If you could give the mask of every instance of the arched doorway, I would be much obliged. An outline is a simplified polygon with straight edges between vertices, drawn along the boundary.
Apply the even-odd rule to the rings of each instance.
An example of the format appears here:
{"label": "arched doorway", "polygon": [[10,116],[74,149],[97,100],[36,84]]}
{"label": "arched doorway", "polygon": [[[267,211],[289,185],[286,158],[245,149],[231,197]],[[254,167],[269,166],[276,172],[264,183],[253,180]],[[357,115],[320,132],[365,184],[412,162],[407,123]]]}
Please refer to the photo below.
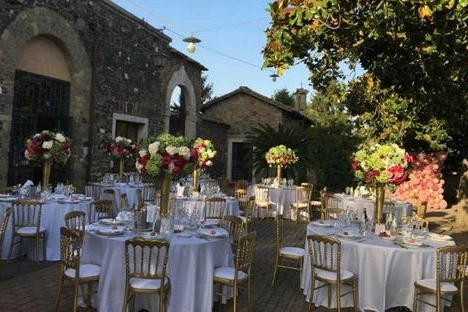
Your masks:
{"label": "arched doorway", "polygon": [[[64,53],[52,37],[44,36],[36,36],[27,42],[20,56],[15,73],[11,131],[8,179],[8,185],[21,183],[28,179],[32,179],[36,182],[40,181],[41,175],[40,168],[33,168],[29,166],[24,166],[24,148],[25,138],[43,130],[61,131],[70,137],[69,105],[70,107],[70,73]],[[53,184],[58,181],[65,182],[67,178],[67,170],[60,168],[55,170],[51,180]]]}
{"label": "arched doorway", "polygon": [[196,132],[197,111],[195,94],[193,85],[186,72],[184,66],[181,66],[181,68],[173,74],[167,88],[166,97],[165,110],[164,131],[174,134],[181,134],[191,139],[195,138]]}

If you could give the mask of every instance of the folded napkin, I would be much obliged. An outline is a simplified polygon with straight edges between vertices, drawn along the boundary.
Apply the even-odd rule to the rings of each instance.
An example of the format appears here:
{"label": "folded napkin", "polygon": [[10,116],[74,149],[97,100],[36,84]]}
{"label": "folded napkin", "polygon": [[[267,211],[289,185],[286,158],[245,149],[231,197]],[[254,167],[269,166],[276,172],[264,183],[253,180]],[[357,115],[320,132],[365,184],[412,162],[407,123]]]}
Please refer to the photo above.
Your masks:
{"label": "folded napkin", "polygon": [[222,228],[213,228],[209,229],[200,229],[199,232],[202,236],[211,237],[223,237],[227,235],[228,234],[226,230]]}
{"label": "folded napkin", "polygon": [[27,189],[28,187],[33,186],[34,186],[34,183],[30,180],[28,180],[22,185],[21,190],[23,191]]}

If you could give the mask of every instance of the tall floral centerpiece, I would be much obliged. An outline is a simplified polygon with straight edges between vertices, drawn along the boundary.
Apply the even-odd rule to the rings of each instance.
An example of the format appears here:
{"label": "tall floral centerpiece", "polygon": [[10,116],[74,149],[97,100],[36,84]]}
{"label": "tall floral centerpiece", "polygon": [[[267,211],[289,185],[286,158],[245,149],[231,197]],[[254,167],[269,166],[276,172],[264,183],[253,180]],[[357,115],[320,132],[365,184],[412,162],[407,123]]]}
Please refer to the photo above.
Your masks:
{"label": "tall floral centerpiece", "polygon": [[270,148],[269,151],[265,154],[265,158],[267,162],[270,166],[276,166],[277,170],[277,183],[280,184],[281,178],[281,174],[282,168],[285,168],[297,162],[299,158],[295,154],[294,150],[283,145],[279,145]]}
{"label": "tall floral centerpiece", "polygon": [[377,224],[382,224],[383,208],[385,197],[385,187],[391,185],[399,185],[408,179],[408,173],[407,169],[412,160],[412,156],[396,144],[375,144],[373,145],[365,146],[354,154],[351,160],[351,164],[356,179],[362,183],[375,188],[376,194],[376,203],[374,213],[374,219]]}
{"label": "tall floral centerpiece", "polygon": [[193,173],[193,191],[197,190],[200,171],[209,167],[213,165],[213,159],[217,153],[211,141],[207,139],[198,138],[194,141],[193,148],[197,153],[197,161]]}
{"label": "tall floral centerpiece", "polygon": [[113,141],[107,144],[107,150],[110,156],[114,159],[119,161],[119,176],[122,177],[124,172],[125,159],[131,159],[137,157],[140,146],[139,144],[135,143],[130,139],[121,136],[117,136]]}
{"label": "tall floral centerpiece", "polygon": [[160,134],[154,138],[150,138],[148,146],[140,150],[136,163],[136,168],[138,172],[161,180],[160,213],[163,218],[169,214],[168,205],[170,193],[171,180],[177,180],[191,173],[198,159],[198,155],[196,151],[185,137],[181,136],[175,136],[168,134]]}
{"label": "tall floral centerpiece", "polygon": [[39,133],[34,134],[33,136],[27,139],[25,146],[25,150],[24,154],[28,164],[36,166],[42,166],[43,170],[42,179],[42,183],[43,187],[47,187],[49,185],[49,181],[52,165],[65,165],[70,157],[71,153],[70,145],[71,143],[70,139],[60,132],[53,132],[48,130],[44,130]]}

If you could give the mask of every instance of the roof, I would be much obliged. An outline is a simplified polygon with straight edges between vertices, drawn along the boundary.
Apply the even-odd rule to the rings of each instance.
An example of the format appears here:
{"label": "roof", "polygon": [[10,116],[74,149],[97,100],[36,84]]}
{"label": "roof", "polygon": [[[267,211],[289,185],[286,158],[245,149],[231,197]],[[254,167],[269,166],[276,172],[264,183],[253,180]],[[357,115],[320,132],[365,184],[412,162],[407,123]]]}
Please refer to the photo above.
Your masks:
{"label": "roof", "polygon": [[206,109],[210,107],[218,104],[222,102],[228,98],[241,94],[247,94],[279,109],[283,111],[291,114],[303,119],[310,121],[310,119],[301,112],[293,107],[284,104],[273,99],[267,97],[245,86],[240,86],[239,88],[231,92],[211,100],[205,104],[201,106],[202,113]]}

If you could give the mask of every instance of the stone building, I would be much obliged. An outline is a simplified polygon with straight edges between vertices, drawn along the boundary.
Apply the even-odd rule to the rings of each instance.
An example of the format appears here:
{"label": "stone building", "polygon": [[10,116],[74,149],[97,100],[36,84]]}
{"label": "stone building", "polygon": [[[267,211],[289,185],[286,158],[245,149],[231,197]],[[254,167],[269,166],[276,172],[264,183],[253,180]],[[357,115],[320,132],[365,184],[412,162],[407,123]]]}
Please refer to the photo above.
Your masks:
{"label": "stone building", "polygon": [[214,99],[201,106],[202,116],[203,119],[209,119],[225,125],[227,132],[211,133],[212,140],[218,144],[222,145],[221,153],[216,157],[222,159],[221,165],[225,167],[219,169],[228,180],[233,181],[241,179],[252,180],[252,171],[244,160],[244,156],[253,148],[247,141],[248,134],[251,134],[251,130],[261,124],[267,124],[277,130],[280,124],[284,126],[303,124],[310,126],[311,122],[303,113],[306,107],[306,100],[307,90],[300,88],[295,93],[295,107],[288,106],[258,93],[245,86],[242,86],[237,89],[220,97]]}
{"label": "stone building", "polygon": [[[64,131],[72,140],[72,155],[67,168],[55,171],[52,181],[69,181],[81,188],[86,181],[99,179],[102,173],[109,171],[109,158],[105,152],[105,146],[110,138],[121,135],[140,140],[151,134],[169,131],[171,120],[170,100],[175,88],[180,87],[184,100],[183,119],[176,130],[192,139],[196,136],[201,94],[201,73],[207,68],[170,46],[171,39],[162,32],[107,0],[81,1],[49,0],[0,0],[0,169],[0,187],[23,182],[28,178],[39,180],[40,172],[24,165],[23,151],[25,139],[38,131],[46,129]],[[206,118],[203,124],[199,122],[199,127],[211,126],[226,129],[217,121]]]}

